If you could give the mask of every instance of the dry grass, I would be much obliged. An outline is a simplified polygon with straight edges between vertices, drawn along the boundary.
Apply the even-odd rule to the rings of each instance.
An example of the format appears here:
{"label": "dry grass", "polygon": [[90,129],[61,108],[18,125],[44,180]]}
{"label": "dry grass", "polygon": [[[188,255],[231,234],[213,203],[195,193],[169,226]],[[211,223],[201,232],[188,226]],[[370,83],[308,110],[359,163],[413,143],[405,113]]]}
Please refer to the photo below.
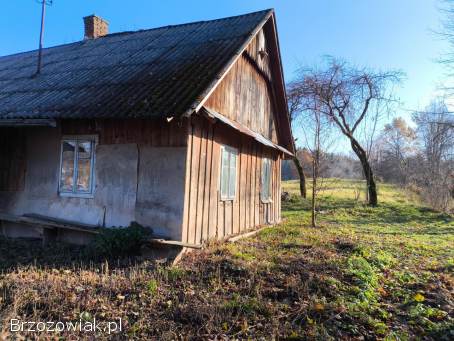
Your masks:
{"label": "dry grass", "polygon": [[[189,336],[193,339],[270,338],[274,336],[293,339],[374,339],[403,340],[417,338],[440,340],[454,338],[454,250],[454,223],[452,217],[428,210],[391,186],[380,186],[381,205],[374,210],[355,200],[355,190],[361,183],[349,181],[328,180],[329,190],[323,193],[320,218],[321,228],[315,229],[308,227],[308,202],[295,196],[284,205],[286,222],[279,226],[265,229],[256,236],[231,244],[213,244],[206,251],[189,254],[178,267],[173,268],[140,260],[91,264],[84,262],[78,248],[42,249],[38,244],[0,240],[0,266],[4,269],[0,279],[0,322],[5,338],[8,334],[9,320],[13,318],[30,321],[74,321],[95,317],[101,321],[123,319],[123,332],[117,337],[137,339],[176,339]],[[296,194],[297,184],[290,182],[285,184],[286,190]],[[18,266],[11,260],[15,254],[20,255]],[[112,338],[99,331],[96,336],[102,339]],[[69,333],[57,335],[67,337]],[[89,333],[83,337],[95,336]]]}

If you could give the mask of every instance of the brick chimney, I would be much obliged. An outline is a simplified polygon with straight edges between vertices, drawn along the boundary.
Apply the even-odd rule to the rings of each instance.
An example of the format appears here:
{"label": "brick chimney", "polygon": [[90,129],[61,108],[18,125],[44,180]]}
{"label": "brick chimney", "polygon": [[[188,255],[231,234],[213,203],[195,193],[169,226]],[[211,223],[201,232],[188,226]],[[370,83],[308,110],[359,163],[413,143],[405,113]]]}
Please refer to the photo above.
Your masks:
{"label": "brick chimney", "polygon": [[85,31],[84,36],[85,39],[96,39],[96,38],[104,36],[108,34],[108,22],[103,19],[102,18],[95,15],[91,15],[83,18]]}

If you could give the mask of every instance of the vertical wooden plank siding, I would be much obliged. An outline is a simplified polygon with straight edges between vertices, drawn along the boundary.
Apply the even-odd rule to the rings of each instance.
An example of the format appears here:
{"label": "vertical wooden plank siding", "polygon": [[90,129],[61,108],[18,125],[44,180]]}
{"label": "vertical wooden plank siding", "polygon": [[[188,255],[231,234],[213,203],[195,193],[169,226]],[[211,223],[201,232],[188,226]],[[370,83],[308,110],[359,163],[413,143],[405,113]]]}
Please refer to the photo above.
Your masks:
{"label": "vertical wooden plank siding", "polygon": [[188,123],[186,119],[175,119],[168,123],[165,119],[127,119],[123,120],[119,119],[98,119],[96,120],[63,120],[61,123],[63,135],[71,135],[94,134],[99,135],[99,144],[103,145],[108,144],[119,144],[134,143],[147,145],[157,147],[182,147],[187,145],[187,139],[188,135],[187,128]]}
{"label": "vertical wooden plank siding", "polygon": [[185,182],[184,203],[183,217],[182,228],[182,238],[181,236],[182,241],[189,242],[189,225],[190,227],[189,218],[189,213],[191,209],[190,202],[191,204],[190,196],[191,186],[191,182],[189,181],[192,177],[192,161],[193,129],[193,125],[188,124],[187,129],[187,152],[185,172],[186,176]]}
{"label": "vertical wooden plank siding", "polygon": [[218,201],[217,192],[219,184],[220,162],[220,145],[214,137],[216,136],[218,127],[213,125],[212,130],[211,148],[210,152],[212,156],[212,160],[210,170],[210,175],[211,179],[209,201],[208,205],[209,209],[209,216],[210,216],[208,228],[210,233],[209,234],[209,239],[216,238],[220,234],[218,229],[219,223],[218,225],[219,210],[220,210]]}
{"label": "vertical wooden plank siding", "polygon": [[275,143],[278,143],[273,101],[273,96],[269,89],[270,81],[263,78],[255,68],[242,56],[238,60],[204,105],[222,114],[231,119],[240,123],[261,134]]}
{"label": "vertical wooden plank siding", "polygon": [[205,212],[203,211],[204,205],[204,200],[205,188],[207,177],[205,173],[206,169],[207,159],[206,151],[207,147],[207,138],[208,130],[204,121],[200,130],[200,145],[198,149],[199,154],[198,169],[198,176],[196,188],[197,188],[197,196],[195,210],[196,218],[195,225],[196,223],[195,236],[195,244],[199,244],[202,240],[203,224],[203,217]]}
{"label": "vertical wooden plank siding", "polygon": [[260,192],[257,188],[261,189],[260,185],[261,181],[261,163],[262,165],[261,158],[261,145],[256,144],[254,150],[255,148],[255,162],[256,162],[254,171],[252,170],[254,178],[255,188],[254,193],[253,191],[254,203],[254,226],[258,226],[262,223],[260,217],[260,201],[261,203],[260,196]]}
{"label": "vertical wooden plank siding", "polygon": [[199,170],[200,166],[200,162],[201,156],[200,157],[201,135],[201,127],[198,123],[197,125],[193,125],[192,132],[192,137],[191,154],[190,177],[189,205],[188,232],[188,243],[197,243],[196,239],[197,231],[197,214],[201,213],[197,211],[198,209],[198,196],[200,176]]}
{"label": "vertical wooden plank siding", "polygon": [[[211,123],[201,117],[194,116],[191,123],[190,134],[188,138],[188,150],[186,186],[190,190],[186,193],[185,214],[188,218],[184,220],[183,232],[183,241],[191,243],[198,243],[212,239],[219,239],[267,224],[280,223],[280,167],[281,157],[278,151],[263,146],[252,139],[220,123]],[[220,200],[220,177],[221,145],[227,145],[238,149],[236,185],[236,195],[234,200],[224,201]],[[260,196],[262,163],[264,157],[272,159],[271,196],[272,200],[268,203],[263,203]]]}
{"label": "vertical wooden plank siding", "polygon": [[213,126],[209,124],[207,128],[207,134],[206,138],[207,140],[205,154],[206,152],[205,173],[204,195],[203,202],[203,209],[202,236],[202,240],[206,240],[209,239],[210,231],[209,232],[210,218],[210,195],[212,175],[211,169],[212,165],[212,154]]}

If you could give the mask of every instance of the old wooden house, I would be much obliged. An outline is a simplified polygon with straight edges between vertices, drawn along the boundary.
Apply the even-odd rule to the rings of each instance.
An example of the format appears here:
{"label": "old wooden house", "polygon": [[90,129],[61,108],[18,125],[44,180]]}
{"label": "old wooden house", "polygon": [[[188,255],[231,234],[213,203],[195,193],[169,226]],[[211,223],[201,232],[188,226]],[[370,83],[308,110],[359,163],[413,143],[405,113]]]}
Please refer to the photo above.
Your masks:
{"label": "old wooden house", "polygon": [[[78,42],[43,49],[41,70],[37,72],[37,51],[0,57],[0,216],[2,233],[10,237],[39,235],[43,231],[30,225],[45,226],[45,221],[60,222],[58,226],[111,227],[127,226],[133,221],[152,228],[155,234],[167,239],[196,245],[212,238],[221,238],[280,221],[281,159],[292,155],[293,150],[274,10],[266,10],[234,17],[137,31],[108,34],[108,23],[97,16],[84,17],[85,39]],[[75,229],[62,229],[60,236],[64,240],[77,243],[85,242],[85,234]]]}

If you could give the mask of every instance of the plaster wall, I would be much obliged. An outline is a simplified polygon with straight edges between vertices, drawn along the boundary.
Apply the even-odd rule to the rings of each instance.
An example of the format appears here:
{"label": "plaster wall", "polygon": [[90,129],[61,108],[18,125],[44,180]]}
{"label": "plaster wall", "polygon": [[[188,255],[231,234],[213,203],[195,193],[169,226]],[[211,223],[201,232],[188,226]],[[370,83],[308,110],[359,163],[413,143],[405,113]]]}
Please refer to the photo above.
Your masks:
{"label": "plaster wall", "polygon": [[[107,227],[128,226],[133,220],[153,229],[159,236],[180,240],[184,200],[184,186],[186,155],[186,147],[155,147],[133,143],[97,145],[95,155],[95,188],[93,198],[61,197],[58,192],[61,139],[62,134],[59,128],[31,128],[27,135],[27,165],[24,191],[17,192],[0,192],[0,211],[18,215],[33,213],[73,221]],[[24,229],[12,224],[3,223],[3,233],[13,237],[21,236],[30,237],[37,235],[33,229]],[[74,238],[80,240],[85,238]]]}

